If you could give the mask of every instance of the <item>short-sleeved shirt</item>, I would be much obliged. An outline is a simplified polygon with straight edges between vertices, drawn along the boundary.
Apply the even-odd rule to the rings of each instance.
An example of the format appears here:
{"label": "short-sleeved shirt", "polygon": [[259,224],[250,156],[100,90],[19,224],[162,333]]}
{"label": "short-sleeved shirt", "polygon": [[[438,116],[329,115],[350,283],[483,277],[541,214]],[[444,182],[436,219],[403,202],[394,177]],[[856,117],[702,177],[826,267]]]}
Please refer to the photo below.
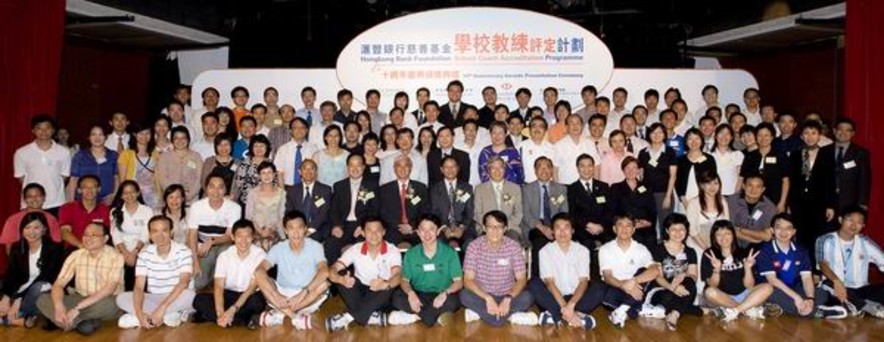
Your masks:
{"label": "short-sleeved shirt", "polygon": [[581,278],[589,279],[590,267],[590,253],[588,249],[582,245],[571,241],[567,251],[563,251],[558,243],[554,241],[549,243],[539,251],[539,269],[541,279],[547,279],[552,278],[556,286],[562,295],[572,295],[578,287]]}
{"label": "short-sleeved shirt", "polygon": [[695,252],[692,248],[685,246],[682,252],[675,255],[671,254],[662,243],[654,246],[651,250],[653,259],[661,265],[664,278],[668,281],[672,281],[676,276],[687,273],[689,266],[697,264],[697,256]]}
{"label": "short-sleeved shirt", "polygon": [[110,226],[109,221],[109,209],[105,204],[98,202],[92,211],[87,211],[81,201],[76,201],[65,204],[59,209],[59,218],[58,222],[59,226],[63,226],[67,225],[71,226],[71,233],[78,239],[82,239],[86,226],[92,222],[101,222],[107,226]]}
{"label": "short-sleeved shirt", "polygon": [[[124,244],[125,248],[130,251],[136,247],[138,242],[142,242],[146,246],[150,241],[148,230],[148,222],[153,216],[153,210],[149,207],[140,203],[135,212],[131,213],[123,207],[119,210],[122,210],[122,222],[118,225],[116,221],[112,219],[111,235],[113,245]],[[111,212],[115,212],[116,209],[112,209]]]}
{"label": "short-sleeved shirt", "polygon": [[135,270],[135,276],[146,276],[147,292],[161,294],[170,293],[178,283],[182,274],[193,274],[193,269],[192,252],[185,245],[172,241],[169,253],[165,258],[159,255],[156,245],[152,244],[148,246],[138,254]]}
{"label": "short-sleeved shirt", "polygon": [[837,275],[847,288],[855,289],[868,285],[869,264],[875,264],[880,271],[884,272],[884,253],[878,245],[866,235],[856,235],[852,241],[843,241],[835,231],[821,236],[817,241],[816,258],[817,262],[826,261],[833,272]]}
{"label": "short-sleeved shirt", "polygon": [[428,258],[424,252],[424,247],[421,245],[414,246],[407,251],[404,258],[402,271],[404,280],[407,280],[415,291],[427,293],[440,293],[446,290],[455,279],[462,278],[463,273],[458,255],[454,250],[446,244],[436,241],[436,252],[432,258]]}
{"label": "short-sleeved shirt", "polygon": [[322,262],[326,261],[323,248],[319,243],[309,238],[305,238],[301,251],[297,253],[292,250],[288,240],[280,241],[270,249],[265,259],[272,265],[277,266],[277,282],[278,286],[289,289],[300,289],[305,287],[311,282],[317,271],[317,266]]}
{"label": "short-sleeved shirt", "polygon": [[500,244],[496,249],[492,248],[486,236],[482,236],[469,244],[464,261],[464,272],[473,272],[475,276],[475,281],[482,290],[496,296],[504,295],[512,289],[516,281],[516,274],[525,273],[526,269],[525,259],[521,247],[518,242],[508,237],[504,236]]}
{"label": "short-sleeved shirt", "polygon": [[[114,190],[114,180],[118,173],[118,153],[112,150],[105,148],[105,154],[104,158],[100,160],[95,158],[90,149],[86,148],[79,151],[74,156],[71,163],[70,175],[73,177],[83,177],[87,175],[93,175],[99,178],[101,185],[98,195],[100,199],[112,194]],[[78,192],[76,199],[81,198]]]}
{"label": "short-sleeved shirt", "polygon": [[[35,141],[16,150],[14,157],[14,177],[23,179],[22,188],[30,183],[37,183],[43,186],[46,194],[43,208],[57,208],[65,203],[65,185],[64,178],[70,176],[72,156],[69,149],[52,141],[50,149],[44,151],[38,147]],[[25,208],[25,202],[21,201],[21,208]]]}
{"label": "short-sleeved shirt", "polygon": [[676,154],[674,150],[668,146],[664,146],[662,150],[658,151],[659,155],[651,151],[651,147],[643,148],[638,154],[639,164],[643,171],[643,182],[650,188],[652,192],[658,193],[667,191],[670,175],[670,167],[677,164]]}
{"label": "short-sleeved shirt", "polygon": [[782,250],[777,243],[775,239],[767,243],[763,244],[759,253],[755,267],[760,277],[759,282],[766,282],[766,275],[773,274],[789,287],[793,287],[800,284],[802,275],[810,275],[812,265],[807,250],[791,242],[788,249]]}
{"label": "short-sleeved shirt", "polygon": [[654,263],[654,261],[651,254],[645,246],[633,240],[630,241],[630,245],[625,251],[619,247],[615,239],[601,246],[598,252],[600,274],[607,270],[612,271],[612,276],[619,280],[623,280],[633,278],[639,269],[648,267]]}
{"label": "short-sleeved shirt", "polygon": [[372,280],[376,279],[389,280],[392,276],[394,267],[401,267],[402,261],[401,254],[396,246],[388,242],[384,241],[381,246],[379,254],[373,259],[370,254],[368,242],[364,242],[353,246],[346,251],[338,261],[345,266],[353,265],[356,278],[363,284],[367,286]]}
{"label": "short-sleeved shirt", "polygon": [[[0,233],[0,244],[5,245],[10,245],[17,241],[21,238],[20,233],[20,224],[25,215],[31,212],[30,210],[23,210],[12,215],[7,219],[2,227],[2,233]],[[61,242],[61,233],[58,221],[53,215],[47,212],[42,212],[47,221],[48,227],[48,232],[52,240],[56,242]]]}
{"label": "short-sleeved shirt", "polygon": [[253,244],[250,244],[248,254],[245,258],[241,258],[238,254],[236,246],[231,246],[223,252],[219,254],[216,264],[214,278],[224,278],[224,289],[239,292],[244,292],[248,287],[252,279],[256,269],[267,256],[263,249]]}
{"label": "short-sleeved shirt", "polygon": [[[718,288],[729,295],[738,295],[746,290],[743,280],[744,276],[744,266],[741,258],[734,256],[723,259],[720,271]],[[706,282],[713,275],[713,268],[710,259],[705,256],[702,261],[702,271],[701,278]],[[712,254],[711,249],[707,249],[703,254]]]}
{"label": "short-sleeved shirt", "polygon": [[600,153],[594,144],[588,139],[582,136],[576,144],[570,136],[566,136],[554,144],[554,154],[551,156],[558,171],[557,181],[563,184],[569,184],[579,179],[579,175],[576,162],[577,158],[582,154],[587,154],[593,157],[596,165],[600,163]]}
{"label": "short-sleeved shirt", "polygon": [[123,289],[123,272],[124,258],[112,246],[104,246],[96,257],[91,256],[87,249],[79,249],[75,251],[65,260],[56,282],[66,284],[72,279],[75,279],[75,290],[77,294],[85,297],[97,292],[110,282],[118,282],[114,294],[119,294]]}
{"label": "short-sleeved shirt", "polygon": [[225,198],[221,206],[218,210],[213,209],[209,203],[209,198],[205,198],[194,203],[187,214],[189,228],[198,230],[199,241],[222,236],[226,234],[228,229],[232,227],[233,223],[240,219],[242,214],[240,205]]}

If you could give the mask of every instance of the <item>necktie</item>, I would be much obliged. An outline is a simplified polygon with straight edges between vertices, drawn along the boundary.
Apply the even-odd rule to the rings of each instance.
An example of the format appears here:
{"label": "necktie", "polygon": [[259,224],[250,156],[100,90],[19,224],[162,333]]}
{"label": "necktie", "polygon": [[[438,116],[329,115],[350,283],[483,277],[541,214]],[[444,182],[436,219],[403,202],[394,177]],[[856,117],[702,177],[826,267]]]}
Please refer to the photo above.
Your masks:
{"label": "necktie", "polygon": [[452,115],[455,116],[458,114],[458,105],[456,104],[452,104]]}
{"label": "necktie", "polygon": [[[838,148],[838,152],[836,154],[836,170],[841,169],[843,169],[843,165],[844,153],[845,148],[843,146],[839,146]],[[835,176],[836,188],[836,193],[840,193],[840,177]]]}
{"label": "necktie", "polygon": [[419,125],[423,125],[424,124],[426,119],[425,118],[424,112],[422,110],[418,110],[418,123]]}
{"label": "necktie", "polygon": [[118,135],[117,151],[118,153],[122,153],[125,149],[123,142],[123,137],[121,134],[119,137]]}
{"label": "necktie", "polygon": [[584,183],[585,188],[588,195],[591,196],[592,194],[592,190],[589,182],[585,182],[587,183]]}
{"label": "necktie", "polygon": [[400,195],[400,206],[401,214],[400,221],[403,225],[408,223],[408,221],[406,213],[406,203],[407,189],[407,185],[403,183],[401,186]]}
{"label": "necktie", "polygon": [[359,185],[354,186],[351,181],[350,189],[351,187],[351,198],[350,209],[347,217],[347,221],[356,221],[355,208],[358,203]]}
{"label": "necktie", "polygon": [[838,152],[836,155],[836,163],[837,165],[841,165],[843,161],[844,155],[844,150],[845,150],[843,146],[839,146],[838,148]]}
{"label": "necktie", "polygon": [[550,198],[548,190],[548,186],[544,184],[542,185],[541,202],[541,207],[543,222],[545,225],[549,225],[551,221],[551,217]]}
{"label": "necktie", "polygon": [[803,153],[802,174],[805,178],[805,180],[809,179],[811,171],[810,158],[809,150],[808,149],[804,149]]}
{"label": "necktie", "polygon": [[493,184],[493,188],[495,193],[495,198],[497,206],[497,210],[502,210],[501,205],[501,192],[498,184]]}
{"label": "necktie", "polygon": [[312,216],[312,212],[314,208],[314,204],[310,186],[306,186],[305,189],[304,206],[305,204],[305,214],[308,224],[313,220],[311,220]]}
{"label": "necktie", "polygon": [[312,111],[310,110],[308,110],[306,119],[307,123],[307,126],[310,127],[312,126]]}
{"label": "necktie", "polygon": [[633,146],[631,137],[626,139],[626,143],[627,151],[631,153],[634,153],[634,148]]}
{"label": "necktie", "polygon": [[449,208],[448,219],[449,225],[453,225],[455,223],[454,220],[454,209],[453,209],[455,201],[455,189],[453,181],[452,183],[449,183],[448,196],[449,194]]}
{"label": "necktie", "polygon": [[298,145],[297,148],[295,156],[295,162],[293,175],[294,175],[293,185],[296,185],[301,183],[300,167],[301,167],[302,161],[302,145]]}

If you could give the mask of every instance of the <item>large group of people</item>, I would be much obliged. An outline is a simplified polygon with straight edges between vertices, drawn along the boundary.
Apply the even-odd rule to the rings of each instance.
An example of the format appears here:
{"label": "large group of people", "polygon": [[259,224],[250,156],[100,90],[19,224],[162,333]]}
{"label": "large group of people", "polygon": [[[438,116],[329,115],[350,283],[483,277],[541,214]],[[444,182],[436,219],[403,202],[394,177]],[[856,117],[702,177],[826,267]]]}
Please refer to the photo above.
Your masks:
{"label": "large group of people", "polygon": [[[416,90],[417,107],[409,104],[409,93],[399,92],[388,114],[379,109],[380,91],[367,91],[364,110],[354,111],[352,91],[339,90],[334,101],[322,101],[311,86],[301,90],[302,108],[278,103],[279,92],[271,86],[263,91],[263,101],[250,100],[250,90],[239,86],[230,91],[233,108],[219,106],[220,92],[212,87],[202,90],[202,108],[191,108],[189,87],[179,87],[163,113],[147,124],[131,124],[126,114],[114,112],[109,123],[90,127],[87,147],[71,147],[50,115],[36,115],[32,120],[33,141],[14,153],[14,174],[21,182],[22,210],[6,219],[0,239],[10,259],[0,298],[0,325],[73,330],[90,335],[108,319],[122,328],[150,328],[202,322],[253,329],[290,322],[296,329],[312,329],[315,323],[335,332],[351,325],[448,325],[461,307],[467,323],[596,327],[597,307],[606,307],[610,324],[620,327],[638,316],[662,320],[674,331],[681,315],[713,315],[727,322],[743,316],[758,320],[781,315],[834,319],[865,314],[884,319],[884,284],[869,283],[869,263],[884,270],[884,252],[864,234],[870,186],[869,152],[852,141],[857,127],[850,119],[837,119],[832,133],[818,114],[777,113],[753,87],[744,91],[745,104],[719,104],[717,87],[706,85],[699,109],[690,112],[678,89],[644,91],[644,105],[626,108],[629,90],[617,87],[610,100],[588,85],[581,90],[581,105],[559,100],[556,87],[542,90],[544,107],[530,107],[532,91],[518,88],[515,108],[498,103],[496,88],[484,87],[481,107],[462,102],[463,83],[449,82],[445,104],[433,100],[427,87]],[[315,314],[331,296],[340,296],[347,309],[318,321]]]}

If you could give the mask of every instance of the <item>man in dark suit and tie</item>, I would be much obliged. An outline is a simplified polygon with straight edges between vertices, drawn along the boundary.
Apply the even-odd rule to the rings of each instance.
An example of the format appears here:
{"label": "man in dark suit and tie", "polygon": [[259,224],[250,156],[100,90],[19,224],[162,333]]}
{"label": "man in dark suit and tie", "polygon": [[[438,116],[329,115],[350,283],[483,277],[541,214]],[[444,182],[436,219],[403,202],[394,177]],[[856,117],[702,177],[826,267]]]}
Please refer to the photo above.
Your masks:
{"label": "man in dark suit and tie", "polygon": [[333,196],[330,211],[331,231],[324,245],[327,260],[333,264],[341,255],[343,248],[356,242],[365,237],[362,229],[363,221],[366,217],[377,216],[379,211],[377,185],[363,177],[365,166],[364,158],[358,154],[352,154],[347,157],[348,178],[335,183]]}
{"label": "man in dark suit and tie", "polygon": [[871,175],[870,156],[868,150],[856,144],[852,140],[855,134],[855,124],[852,120],[845,118],[839,120],[835,127],[835,167],[836,189],[839,201],[838,210],[842,210],[852,205],[860,205],[864,210],[868,208],[871,185]]}
{"label": "man in dark suit and tie", "polygon": [[307,159],[301,165],[301,178],[302,182],[293,186],[287,187],[286,206],[286,212],[297,210],[305,214],[305,219],[307,224],[309,236],[318,242],[322,242],[326,240],[330,233],[329,210],[332,204],[332,199],[333,195],[331,187],[316,181],[317,164],[312,159]]}
{"label": "man in dark suit and tie", "polygon": [[[532,95],[530,90],[527,88],[520,88],[516,91],[515,95],[518,106],[517,108],[510,112],[510,116],[517,115],[522,117],[526,121],[530,121],[531,118],[528,115],[530,110],[529,106]],[[550,125],[553,123],[549,123]]]}
{"label": "man in dark suit and tie", "polygon": [[591,250],[613,239],[612,228],[612,221],[613,211],[610,205],[609,192],[609,186],[604,182],[592,179],[595,165],[593,157],[587,154],[581,154],[577,159],[577,164],[579,179],[568,186],[567,194],[569,207],[575,222],[574,239]]}
{"label": "man in dark suit and tie", "polygon": [[442,228],[441,237],[453,248],[461,247],[461,251],[465,252],[465,246],[477,236],[474,223],[474,215],[473,190],[467,181],[458,178],[460,168],[457,159],[452,156],[447,156],[442,159],[440,170],[444,178],[433,185],[430,190],[431,213],[439,217],[446,228]]}
{"label": "man in dark suit and tie", "polygon": [[440,109],[440,115],[438,120],[446,126],[457,127],[462,126],[464,120],[462,116],[468,104],[461,102],[461,99],[464,87],[462,82],[458,80],[453,80],[448,84],[447,89],[449,102],[444,105]]}
{"label": "man in dark suit and tie", "polygon": [[542,156],[535,160],[534,165],[537,180],[526,184],[522,189],[523,217],[521,223],[522,232],[525,239],[530,242],[532,250],[532,264],[531,271],[533,276],[539,277],[539,251],[550,242],[554,241],[552,225],[552,217],[560,213],[568,213],[568,202],[567,187],[552,180],[554,171],[553,163],[548,157]]}
{"label": "man in dark suit and tie", "polygon": [[430,100],[430,93],[429,89],[425,87],[420,87],[416,92],[416,99],[418,104],[418,108],[410,113],[414,116],[418,126],[423,125],[427,120],[426,115],[424,111],[424,107],[426,103]]}
{"label": "man in dark suit and tie", "polygon": [[386,235],[385,240],[402,248],[408,248],[421,242],[416,233],[417,221],[420,216],[429,212],[429,199],[427,185],[411,180],[412,163],[411,158],[405,155],[399,155],[394,162],[394,171],[396,175],[396,180],[382,185],[379,191],[380,207],[380,216],[386,229]]}
{"label": "man in dark suit and tie", "polygon": [[442,161],[445,157],[449,156],[455,159],[459,168],[457,179],[468,184],[470,177],[470,160],[469,156],[466,152],[453,147],[455,139],[454,132],[451,127],[446,126],[439,129],[437,133],[437,141],[440,148],[431,150],[427,156],[427,166],[428,180],[431,187],[443,179],[443,175],[440,167]]}

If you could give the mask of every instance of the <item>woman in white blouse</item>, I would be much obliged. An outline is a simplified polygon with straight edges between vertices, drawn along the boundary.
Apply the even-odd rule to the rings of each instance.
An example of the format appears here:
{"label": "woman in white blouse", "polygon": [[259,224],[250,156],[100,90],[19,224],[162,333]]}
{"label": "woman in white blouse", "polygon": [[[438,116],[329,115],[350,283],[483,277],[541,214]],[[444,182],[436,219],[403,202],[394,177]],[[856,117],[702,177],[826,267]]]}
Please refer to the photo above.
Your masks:
{"label": "woman in white blouse", "polygon": [[110,210],[111,222],[111,234],[113,245],[123,256],[125,261],[124,270],[125,289],[130,292],[133,288],[135,277],[134,269],[138,254],[143,247],[149,243],[149,237],[147,223],[153,215],[153,210],[145,204],[140,192],[140,188],[137,182],[133,180],[126,180],[121,185],[116,193]]}
{"label": "woman in white blouse", "polygon": [[742,179],[739,175],[744,156],[742,152],[736,150],[733,146],[735,135],[734,131],[729,125],[723,124],[716,129],[715,136],[715,147],[711,154],[716,161],[717,171],[721,180],[721,191],[724,196],[729,196],[739,192]]}
{"label": "woman in white blouse", "polygon": [[697,249],[702,252],[711,246],[709,238],[712,225],[715,221],[722,220],[728,220],[730,216],[727,202],[724,198],[721,191],[721,181],[718,175],[713,172],[705,172],[699,175],[698,181],[700,188],[700,192],[698,196],[689,200],[687,205],[686,214],[690,223],[691,228],[690,233],[691,238],[687,244]]}

